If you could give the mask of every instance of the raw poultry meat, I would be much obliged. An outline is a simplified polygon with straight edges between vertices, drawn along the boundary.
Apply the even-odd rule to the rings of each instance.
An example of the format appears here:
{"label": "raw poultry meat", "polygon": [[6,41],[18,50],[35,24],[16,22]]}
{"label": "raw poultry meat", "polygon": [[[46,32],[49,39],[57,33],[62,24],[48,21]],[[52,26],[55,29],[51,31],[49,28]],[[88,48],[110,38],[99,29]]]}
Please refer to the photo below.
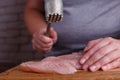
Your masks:
{"label": "raw poultry meat", "polygon": [[78,52],[67,55],[59,56],[60,59],[65,60],[71,64],[77,69],[81,69],[81,64],[80,66],[79,60],[81,56],[81,53],[76,53]]}
{"label": "raw poultry meat", "polygon": [[81,54],[76,52],[77,53],[73,53],[68,55],[64,55],[56,57],[53,56],[49,57],[46,58],[40,61],[31,61],[25,62],[21,64],[20,63],[20,68],[24,71],[30,72],[45,73],[51,73],[66,74],[72,74],[76,72],[77,72],[77,70],[81,68],[81,66],[79,62],[79,61]]}

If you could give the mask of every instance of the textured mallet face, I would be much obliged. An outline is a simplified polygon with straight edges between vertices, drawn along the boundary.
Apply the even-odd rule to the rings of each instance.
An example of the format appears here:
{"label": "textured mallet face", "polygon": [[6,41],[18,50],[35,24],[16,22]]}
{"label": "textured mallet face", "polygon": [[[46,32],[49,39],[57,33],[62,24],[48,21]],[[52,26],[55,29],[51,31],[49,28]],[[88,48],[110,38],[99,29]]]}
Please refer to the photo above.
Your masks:
{"label": "textured mallet face", "polygon": [[45,0],[45,8],[46,20],[47,22],[52,23],[61,21],[63,17],[63,4],[62,0]]}
{"label": "textured mallet face", "polygon": [[49,13],[48,22],[51,23],[58,22],[62,20],[62,15],[60,14],[52,14],[54,15],[50,14]]}
{"label": "textured mallet face", "polygon": [[45,14],[47,23],[47,27],[46,34],[48,36],[50,36],[50,31],[51,23],[55,23],[61,21],[63,17],[63,4],[62,0],[44,0],[45,2],[44,1],[45,5]]}

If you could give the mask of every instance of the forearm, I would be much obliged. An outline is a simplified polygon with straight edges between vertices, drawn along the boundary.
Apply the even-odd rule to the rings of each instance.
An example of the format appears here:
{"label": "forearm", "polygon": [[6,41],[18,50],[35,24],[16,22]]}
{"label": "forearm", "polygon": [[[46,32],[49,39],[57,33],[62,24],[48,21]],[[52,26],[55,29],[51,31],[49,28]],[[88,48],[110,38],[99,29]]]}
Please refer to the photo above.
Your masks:
{"label": "forearm", "polygon": [[40,13],[40,10],[36,8],[27,7],[30,5],[27,5],[25,10],[24,17],[26,19],[24,19],[27,27],[28,29],[31,34],[31,35],[35,32],[39,30],[45,29],[46,25],[46,23],[43,15],[41,11]]}

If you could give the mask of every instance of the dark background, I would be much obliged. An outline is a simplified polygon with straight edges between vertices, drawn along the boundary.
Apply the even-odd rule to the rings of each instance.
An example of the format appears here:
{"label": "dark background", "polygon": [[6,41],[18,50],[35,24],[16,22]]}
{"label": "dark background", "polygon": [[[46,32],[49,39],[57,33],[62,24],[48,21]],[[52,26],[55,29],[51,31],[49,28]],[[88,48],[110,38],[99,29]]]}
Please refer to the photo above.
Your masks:
{"label": "dark background", "polygon": [[34,59],[39,56],[38,55],[38,54],[33,52],[31,45],[31,37],[28,32],[25,26],[23,19],[23,15],[25,4],[27,0],[0,0],[0,72],[10,68],[19,64],[22,62]]}

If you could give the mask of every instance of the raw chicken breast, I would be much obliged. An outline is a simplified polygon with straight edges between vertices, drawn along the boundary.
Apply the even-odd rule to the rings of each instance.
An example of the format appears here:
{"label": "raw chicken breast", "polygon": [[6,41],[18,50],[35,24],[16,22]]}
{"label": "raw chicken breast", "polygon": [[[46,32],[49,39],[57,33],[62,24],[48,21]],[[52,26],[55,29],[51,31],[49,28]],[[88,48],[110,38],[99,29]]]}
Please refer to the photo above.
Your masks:
{"label": "raw chicken breast", "polygon": [[81,69],[81,64],[80,66],[79,60],[81,56],[81,53],[75,52],[77,53],[74,53],[67,55],[60,56],[58,57],[64,60],[65,60],[70,63],[77,69]]}
{"label": "raw chicken breast", "polygon": [[81,68],[79,67],[81,67],[79,61],[78,63],[80,56],[80,54],[78,53],[72,53],[74,54],[65,55],[57,57],[48,57],[40,61],[32,61],[26,62],[21,64],[20,67],[23,71],[33,72],[42,73],[51,73],[66,74],[72,74],[78,71],[76,70]]}

